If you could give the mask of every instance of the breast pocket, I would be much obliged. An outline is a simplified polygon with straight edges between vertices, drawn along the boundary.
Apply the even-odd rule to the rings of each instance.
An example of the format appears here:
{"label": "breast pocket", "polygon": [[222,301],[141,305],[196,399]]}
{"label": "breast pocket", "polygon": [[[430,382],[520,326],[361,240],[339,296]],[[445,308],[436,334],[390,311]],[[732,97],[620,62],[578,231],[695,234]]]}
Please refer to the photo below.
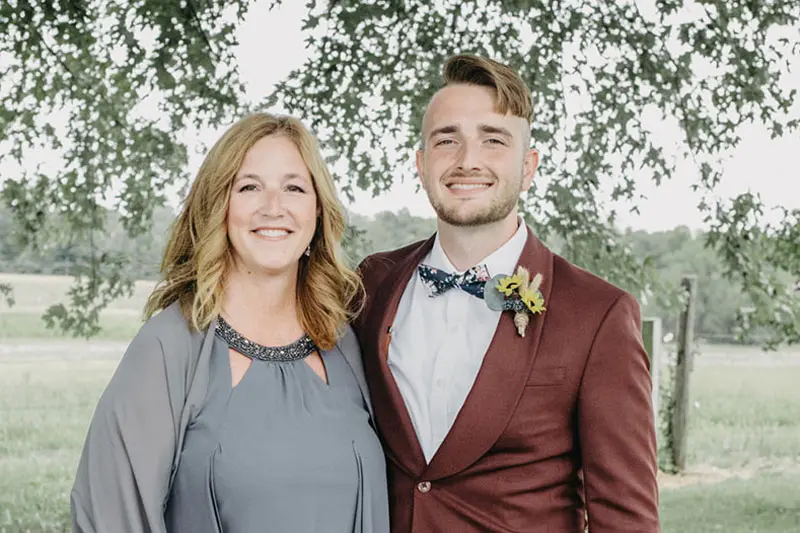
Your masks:
{"label": "breast pocket", "polygon": [[570,387],[565,366],[540,366],[532,369],[527,378],[526,384],[515,411],[497,444],[496,449],[524,449],[529,451],[532,457],[548,457],[557,455],[570,448],[571,444],[570,420],[574,398],[574,389]]}
{"label": "breast pocket", "polygon": [[540,387],[557,386],[563,384],[566,376],[566,367],[562,366],[546,366],[544,367],[534,367],[530,374],[526,383],[526,387]]}

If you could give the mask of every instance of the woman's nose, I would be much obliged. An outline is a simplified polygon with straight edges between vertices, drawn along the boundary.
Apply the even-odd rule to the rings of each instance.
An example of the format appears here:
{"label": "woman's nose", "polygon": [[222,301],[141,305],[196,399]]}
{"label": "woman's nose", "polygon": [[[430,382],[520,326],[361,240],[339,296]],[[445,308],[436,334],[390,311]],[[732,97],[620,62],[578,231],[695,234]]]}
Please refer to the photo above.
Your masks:
{"label": "woman's nose", "polygon": [[266,216],[280,216],[283,212],[283,204],[281,191],[268,189],[264,193],[264,197],[261,210]]}

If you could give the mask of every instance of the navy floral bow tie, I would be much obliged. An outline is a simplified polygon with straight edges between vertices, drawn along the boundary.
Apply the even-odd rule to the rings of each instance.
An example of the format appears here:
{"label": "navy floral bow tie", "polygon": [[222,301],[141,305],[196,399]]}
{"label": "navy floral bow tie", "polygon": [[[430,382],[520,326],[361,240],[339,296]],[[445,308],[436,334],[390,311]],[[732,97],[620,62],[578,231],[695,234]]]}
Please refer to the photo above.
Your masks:
{"label": "navy floral bow tie", "polygon": [[421,264],[418,268],[418,273],[423,284],[428,290],[430,297],[436,297],[453,288],[458,287],[468,293],[482,299],[484,298],[484,287],[486,282],[491,278],[485,265],[480,265],[473,267],[462,274],[451,274],[427,265]]}

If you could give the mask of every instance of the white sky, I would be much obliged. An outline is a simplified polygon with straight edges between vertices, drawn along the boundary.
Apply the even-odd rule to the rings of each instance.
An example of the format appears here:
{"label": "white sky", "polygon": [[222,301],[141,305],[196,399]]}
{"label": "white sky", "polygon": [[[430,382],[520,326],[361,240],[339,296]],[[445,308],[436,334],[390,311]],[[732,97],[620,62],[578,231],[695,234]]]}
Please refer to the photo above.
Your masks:
{"label": "white sky", "polygon": [[[301,65],[307,56],[300,27],[305,11],[304,2],[285,2],[279,9],[268,11],[268,0],[260,0],[252,7],[239,31],[240,48],[238,52],[240,73],[247,87],[249,99],[259,100],[269,93],[273,84]],[[746,191],[759,193],[767,206],[781,205],[800,208],[798,157],[800,153],[800,138],[770,140],[768,130],[763,125],[754,125],[742,130],[742,142],[725,162],[723,180],[716,192],[725,199]],[[692,192],[690,185],[696,182],[697,173],[693,164],[679,164],[680,174],[657,188],[645,175],[637,181],[638,191],[647,197],[639,201],[640,215],[629,213],[631,205],[617,204],[619,226],[651,230],[667,229],[683,224],[693,228],[701,228],[703,216],[696,207],[701,194]],[[417,192],[416,179],[402,179],[398,171],[398,181],[389,192],[373,199],[369,193],[358,192],[354,203],[347,207],[356,213],[371,215],[384,210],[396,211],[405,207],[414,215],[435,217],[423,191]],[[213,143],[218,132],[209,132],[209,137],[203,136],[204,142]],[[800,88],[800,72],[794,72],[791,81]],[[198,167],[201,159],[199,155],[192,160],[192,172]],[[674,131],[665,133],[669,138],[679,134]]]}
{"label": "white sky", "polygon": [[[284,78],[293,69],[301,66],[308,55],[300,28],[305,12],[305,2],[286,0],[280,8],[271,11],[267,8],[271,0],[256,0],[238,32],[240,46],[237,52],[241,76],[247,88],[247,97],[253,101],[261,101],[272,89],[275,83]],[[746,191],[759,193],[766,206],[780,205],[800,209],[800,195],[798,163],[800,151],[800,136],[771,140],[765,126],[754,125],[741,130],[742,142],[725,162],[723,180],[715,193],[726,199]],[[701,197],[689,188],[697,179],[697,169],[691,162],[681,162],[675,178],[657,187],[644,175],[637,180],[638,192],[647,198],[637,201],[641,215],[628,212],[633,205],[617,204],[618,226],[650,230],[669,229],[681,224],[698,229],[703,227],[703,216],[696,207]],[[405,208],[417,216],[435,217],[423,191],[417,192],[417,180],[413,178],[402,179],[402,171],[396,169],[397,182],[390,191],[376,198],[365,192],[357,192],[355,203],[346,206],[358,214],[371,215],[386,210],[395,211]],[[188,135],[183,140],[189,144],[189,175],[193,177],[201,164],[205,148],[210,147],[226,127],[200,132],[198,136]],[[660,141],[668,145],[681,136],[674,127],[659,124]],[[788,82],[800,88],[800,61],[795,61],[795,70]],[[54,162],[58,160],[58,154],[39,154],[40,158]],[[536,175],[542,191],[548,176]],[[173,206],[179,202],[175,193],[169,196]],[[408,153],[409,162],[413,160],[413,153]],[[542,159],[551,154],[542,153]]]}

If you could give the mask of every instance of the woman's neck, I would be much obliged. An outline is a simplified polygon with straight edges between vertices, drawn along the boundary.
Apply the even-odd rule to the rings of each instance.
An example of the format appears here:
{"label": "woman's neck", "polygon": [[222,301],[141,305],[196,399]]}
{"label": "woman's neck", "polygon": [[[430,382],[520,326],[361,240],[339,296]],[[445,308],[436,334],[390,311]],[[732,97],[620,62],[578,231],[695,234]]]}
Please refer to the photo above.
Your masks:
{"label": "woman's neck", "polygon": [[263,274],[249,273],[234,267],[227,281],[224,292],[222,310],[222,316],[235,329],[250,340],[266,345],[281,345],[291,343],[303,334],[298,315],[296,288],[297,288],[297,271],[280,274]]}

